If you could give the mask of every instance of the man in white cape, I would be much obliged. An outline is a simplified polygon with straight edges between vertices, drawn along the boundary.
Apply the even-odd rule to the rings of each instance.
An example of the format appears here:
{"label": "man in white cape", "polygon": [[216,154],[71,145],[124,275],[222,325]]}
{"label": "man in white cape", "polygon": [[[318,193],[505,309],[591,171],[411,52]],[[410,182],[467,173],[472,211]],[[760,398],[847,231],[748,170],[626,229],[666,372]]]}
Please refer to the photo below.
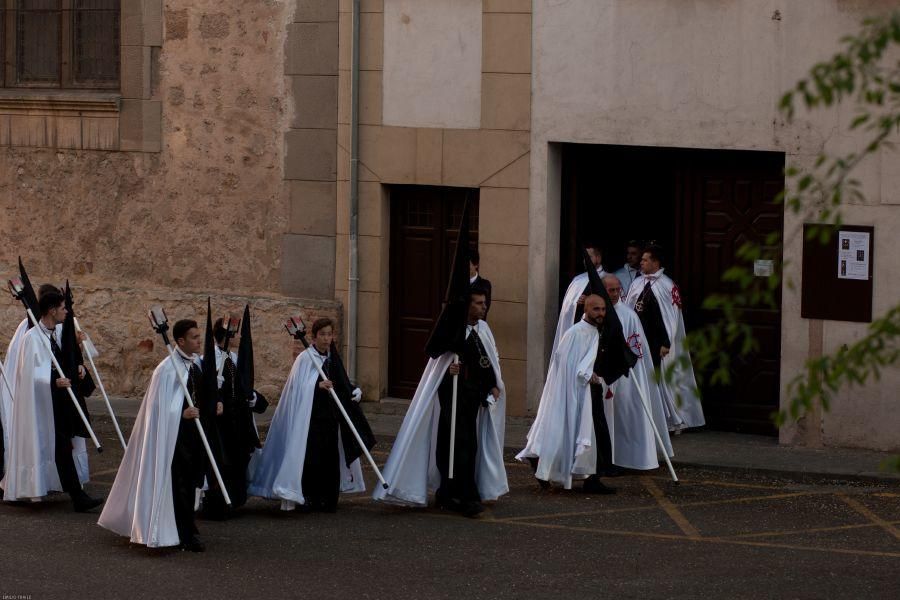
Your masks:
{"label": "man in white cape", "polygon": [[[573,478],[585,479],[597,473],[598,456],[592,409],[592,384],[605,390],[605,382],[595,372],[600,340],[599,328],[605,318],[606,304],[602,297],[592,294],[586,298],[583,318],[566,332],[552,358],[536,418],[528,433],[526,447],[516,456],[517,460],[530,462],[539,481],[556,484],[571,490]],[[599,493],[612,493],[613,489],[604,487],[595,477],[590,486],[585,481],[585,491],[595,491]],[[610,406],[606,399],[609,394],[603,393],[605,411],[610,415]]]}
{"label": "man in white cape", "polygon": [[627,343],[638,359],[630,376],[619,378],[612,386],[613,392],[612,415],[607,415],[613,439],[613,463],[619,467],[638,470],[649,470],[658,468],[657,442],[651,423],[642,405],[643,401],[638,385],[649,403],[648,410],[653,418],[653,422],[663,442],[664,450],[670,457],[674,456],[669,436],[659,388],[653,379],[653,365],[649,355],[643,351],[645,342],[644,332],[637,314],[620,299],[622,292],[620,280],[617,275],[607,275],[603,281],[622,326]]}
{"label": "man in white cape", "polygon": [[[469,462],[463,459],[463,453],[473,449],[459,449],[454,466],[454,478],[463,482],[474,481],[478,500],[453,498],[455,492],[442,471],[447,468],[441,465],[449,451],[449,436],[438,436],[445,423],[441,423],[442,401],[439,397],[444,380],[452,379],[452,372],[460,373],[458,365],[454,367],[454,354],[448,351],[428,361],[383,472],[389,486],[387,490],[378,487],[372,496],[377,500],[407,506],[427,506],[429,492],[447,488],[446,497],[437,501],[443,506],[473,518],[482,511],[480,501],[494,501],[509,491],[503,456],[505,425],[505,387],[502,379],[496,343],[488,323],[483,320],[486,302],[484,293],[474,288],[469,294],[466,340],[477,340],[479,352],[484,352],[474,362],[492,370],[495,388],[477,400],[474,428],[474,455]],[[460,432],[469,427],[464,423],[457,423],[457,445],[465,435]],[[459,374],[458,392],[463,387]]]}
{"label": "man in white cape", "polygon": [[[331,319],[323,318],[312,324],[313,343],[297,356],[275,411],[262,451],[250,461],[251,479],[248,494],[281,501],[281,509],[288,511],[300,507],[305,512],[315,510],[332,513],[336,510],[339,494],[363,492],[365,488],[359,456],[348,465],[345,443],[356,444],[355,440],[345,439],[341,430],[342,418],[329,391],[334,388],[339,397],[343,394],[358,403],[362,394],[358,387],[349,391],[349,382],[332,344],[334,327]],[[322,380],[317,369],[317,363],[330,378]],[[335,384],[345,383],[343,393]],[[367,423],[363,429],[370,433]]]}
{"label": "man in white cape", "polygon": [[[26,318],[18,326],[8,346],[5,356],[4,368],[5,382],[0,382],[0,426],[3,432],[2,445],[3,451],[0,456],[4,463],[0,467],[0,480],[6,472],[5,467],[6,454],[8,454],[9,442],[10,423],[12,412],[13,395],[15,388],[15,375],[18,358],[18,353],[23,339],[28,330],[28,319]],[[0,492],[0,498],[2,498],[2,492]]]}
{"label": "man in white cape", "polygon": [[[20,323],[9,350],[16,352],[12,361],[7,357],[7,364],[16,369],[10,377],[14,397],[5,406],[6,422],[5,474],[0,484],[4,491],[4,500],[11,502],[26,500],[39,501],[51,492],[64,491],[69,494],[76,512],[85,512],[102,504],[102,499],[92,498],[83,491],[81,484],[87,477],[86,446],[73,447],[72,437],[60,438],[56,431],[64,430],[64,423],[56,421],[69,408],[55,405],[60,402],[70,402],[67,396],[54,399],[54,387],[58,389],[62,397],[62,388],[71,387],[73,382],[58,375],[52,366],[51,347],[61,339],[61,329],[67,313],[64,295],[54,286],[42,286],[39,301],[40,320],[37,327],[27,328],[27,322]],[[85,459],[79,474],[77,457],[83,454]]]}
{"label": "man in white cape", "polygon": [[[568,329],[581,320],[585,300],[589,292],[589,280],[587,271],[575,276],[570,283],[562,300],[551,356],[555,355],[558,346],[563,336]],[[602,251],[599,243],[587,243],[585,249],[599,277],[602,278],[607,274],[602,265]]]}
{"label": "man in white cape", "polygon": [[[661,248],[652,245],[645,248],[641,261],[642,274],[632,283],[625,302],[639,315],[648,340],[648,351],[655,365],[664,376],[667,364],[675,362],[685,353],[684,342],[686,335],[682,310],[682,303],[678,286],[666,275],[661,267]],[[660,375],[659,388],[662,398],[669,430],[676,432],[686,428],[700,427],[706,424],[692,366],[688,363],[687,369],[678,368],[672,375],[672,381],[666,381],[667,377]],[[654,338],[665,341],[653,343]]]}
{"label": "man in white cape", "polygon": [[202,349],[202,334],[195,320],[182,320],[173,325],[172,334],[176,342],[176,363],[168,356],[155,369],[143,399],[122,460],[105,506],[98,521],[99,525],[132,541],[153,548],[174,546],[200,553],[206,548],[195,535],[194,514],[196,490],[202,485],[207,463],[206,456],[196,442],[199,438],[193,419],[199,418],[199,408],[188,408],[179,377],[185,379],[194,401],[198,402],[201,374],[197,353]]}

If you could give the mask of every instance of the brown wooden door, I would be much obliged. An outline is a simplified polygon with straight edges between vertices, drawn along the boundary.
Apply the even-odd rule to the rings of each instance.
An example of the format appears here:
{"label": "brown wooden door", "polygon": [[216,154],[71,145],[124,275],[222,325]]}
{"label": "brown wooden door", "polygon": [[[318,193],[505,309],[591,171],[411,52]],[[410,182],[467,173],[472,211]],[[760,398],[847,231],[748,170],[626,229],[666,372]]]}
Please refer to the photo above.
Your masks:
{"label": "brown wooden door", "polygon": [[[737,249],[745,242],[760,244],[770,232],[783,230],[783,206],[774,200],[783,187],[783,156],[773,153],[721,152],[704,156],[704,160],[688,164],[678,173],[678,219],[673,267],[680,276],[679,282],[683,297],[692,298],[685,305],[685,321],[689,330],[714,322],[721,317],[720,312],[702,309],[701,300],[714,293],[732,291],[720,280],[724,271],[736,262]],[[703,403],[707,421],[712,428],[743,432],[772,434],[776,431],[770,417],[779,397],[781,309],[759,309],[744,312],[741,321],[750,326],[759,345],[758,350],[748,357],[738,358],[736,352],[732,353],[731,384],[727,386],[704,386]],[[780,305],[780,289],[777,296]]]}
{"label": "brown wooden door", "polygon": [[389,395],[398,398],[412,398],[427,360],[424,350],[427,339],[438,316],[446,290],[464,202],[467,196],[470,201],[471,244],[477,247],[478,211],[478,190],[427,186],[392,186],[390,190],[391,225],[390,260],[390,284],[388,386]]}

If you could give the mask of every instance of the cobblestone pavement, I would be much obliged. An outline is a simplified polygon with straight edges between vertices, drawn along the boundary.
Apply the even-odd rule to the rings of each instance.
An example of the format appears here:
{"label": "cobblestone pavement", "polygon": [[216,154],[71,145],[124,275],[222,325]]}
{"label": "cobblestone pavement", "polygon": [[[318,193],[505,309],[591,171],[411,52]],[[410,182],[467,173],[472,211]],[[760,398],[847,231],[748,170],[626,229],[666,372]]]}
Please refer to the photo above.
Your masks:
{"label": "cobblestone pavement", "polygon": [[[525,467],[507,457],[511,494],[489,507],[480,519],[471,520],[431,508],[410,510],[376,504],[367,495],[343,496],[337,514],[282,513],[275,502],[254,499],[229,522],[198,522],[207,553],[193,554],[135,546],[96,525],[96,515],[74,514],[62,495],[37,505],[0,505],[0,596],[16,594],[39,598],[133,598],[178,596],[344,598],[518,598],[683,597],[900,598],[900,488],[893,483],[871,484],[805,480],[683,468],[679,486],[669,481],[663,471],[630,474],[607,481],[619,490],[614,496],[591,496],[578,491],[540,490]],[[92,455],[91,494],[107,493],[122,451],[111,446],[102,455]],[[382,444],[375,457],[382,464],[387,455]],[[111,443],[111,430],[102,433]]]}

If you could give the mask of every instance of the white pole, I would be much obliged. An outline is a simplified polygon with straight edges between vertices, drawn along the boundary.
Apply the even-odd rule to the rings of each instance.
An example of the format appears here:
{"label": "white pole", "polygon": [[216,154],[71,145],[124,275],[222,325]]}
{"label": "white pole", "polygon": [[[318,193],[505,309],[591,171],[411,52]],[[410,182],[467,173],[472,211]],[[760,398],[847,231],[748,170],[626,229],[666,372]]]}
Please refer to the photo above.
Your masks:
{"label": "white pole", "polygon": [[[199,418],[195,418],[194,420],[217,481],[225,501],[228,506],[232,506],[232,502],[225,486],[217,464],[213,455],[203,428]],[[166,343],[166,347],[176,372],[176,377],[181,385],[186,400],[191,408],[196,408],[186,384],[186,378],[182,378],[178,360],[175,355],[175,352],[170,343]]]}
{"label": "white pole", "polygon": [[[87,358],[90,366],[103,397],[115,429],[118,438],[124,450],[128,448],[113,409],[111,403],[93,359],[90,350],[84,340],[81,344],[84,354]],[[74,321],[77,332],[83,332],[76,318]]]}
{"label": "white pole", "polygon": [[664,458],[671,476],[674,482],[678,483],[678,479],[671,462],[658,430],[649,410],[647,397],[641,383],[637,380],[633,367],[630,371],[630,376],[633,378],[641,399],[641,404],[652,428],[660,451]]}
{"label": "white pole", "polygon": [[[458,376],[453,374],[452,383],[451,418],[450,431],[450,444],[448,466],[448,479],[454,479],[455,444],[455,439],[457,415]],[[459,361],[458,355],[454,353],[453,364],[457,365]]]}
{"label": "white pole", "polygon": [[[76,409],[98,452],[102,452],[103,449],[88,421],[70,386],[66,390]],[[60,378],[66,378],[66,377],[60,365],[52,351],[52,347],[49,338],[47,338],[41,333],[40,337],[45,339],[52,363]],[[35,328],[41,327],[30,307],[27,311],[28,316]]]}
{"label": "white pole", "polygon": [[9,394],[12,400],[13,394],[6,372],[4,367],[2,361],[0,361],[0,376],[3,380],[6,388]]}
{"label": "white pole", "polygon": [[[332,387],[329,391],[334,401],[355,438],[362,451],[373,469],[379,481],[384,489],[389,487],[364,443],[337,395]],[[329,380],[318,361],[318,360],[311,351],[311,357],[320,377],[324,380]]]}

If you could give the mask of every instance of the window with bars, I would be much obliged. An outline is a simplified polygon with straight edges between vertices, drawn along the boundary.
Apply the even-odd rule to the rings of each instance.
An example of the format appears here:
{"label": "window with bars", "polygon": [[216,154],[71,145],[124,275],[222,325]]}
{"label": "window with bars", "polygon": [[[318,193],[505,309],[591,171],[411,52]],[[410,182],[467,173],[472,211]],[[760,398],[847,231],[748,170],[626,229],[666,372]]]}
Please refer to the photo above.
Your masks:
{"label": "window with bars", "polygon": [[0,50],[3,54],[4,67],[0,76],[0,85],[5,88],[94,89],[118,89],[120,82],[120,0],[0,0]]}

